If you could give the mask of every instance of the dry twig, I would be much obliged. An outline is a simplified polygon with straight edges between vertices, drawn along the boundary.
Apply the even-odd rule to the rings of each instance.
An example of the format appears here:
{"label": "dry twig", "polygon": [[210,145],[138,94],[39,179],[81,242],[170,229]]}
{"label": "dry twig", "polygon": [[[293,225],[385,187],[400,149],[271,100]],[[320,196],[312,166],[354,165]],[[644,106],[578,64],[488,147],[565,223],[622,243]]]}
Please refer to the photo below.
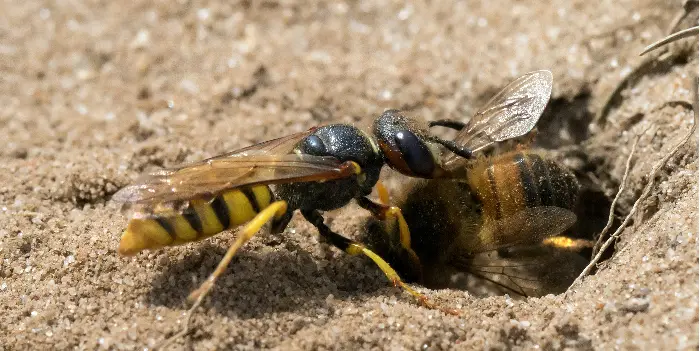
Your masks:
{"label": "dry twig", "polygon": [[638,134],[632,146],[632,148],[626,162],[624,173],[619,189],[617,193],[612,202],[607,223],[606,225],[599,235],[593,248],[592,258],[595,257],[599,250],[603,239],[612,226],[614,219],[614,211],[617,203],[621,195],[624,191],[626,186],[629,174],[631,167],[631,162],[636,150],[638,143],[642,136],[646,132],[646,128],[643,132]]}
{"label": "dry twig", "polygon": [[[694,81],[694,99],[693,103],[694,107],[694,122],[687,134],[654,166],[649,174],[649,180],[640,196],[635,202],[632,208],[622,223],[618,228],[605,242],[600,248],[595,256],[582,272],[574,281],[569,289],[570,290],[585,277],[600,260],[606,249],[612,245],[621,234],[636,213],[640,205],[648,196],[655,183],[655,179],[663,166],[666,165],[670,158],[674,156],[681,147],[687,143],[695,132],[698,122],[698,78],[696,77]],[[624,186],[624,180],[621,186],[621,191]],[[611,208],[611,213],[615,209]]]}

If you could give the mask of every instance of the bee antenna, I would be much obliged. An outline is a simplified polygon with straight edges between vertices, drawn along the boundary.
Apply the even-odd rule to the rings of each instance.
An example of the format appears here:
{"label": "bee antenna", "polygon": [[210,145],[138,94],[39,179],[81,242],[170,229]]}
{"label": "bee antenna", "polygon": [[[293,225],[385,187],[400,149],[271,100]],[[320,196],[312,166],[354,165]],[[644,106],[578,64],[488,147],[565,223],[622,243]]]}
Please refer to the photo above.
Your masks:
{"label": "bee antenna", "polygon": [[439,120],[431,121],[429,123],[429,127],[440,126],[453,129],[459,131],[466,127],[466,123],[464,123],[459,121],[447,119],[441,119],[443,120]]}
{"label": "bee antenna", "polygon": [[427,140],[438,143],[457,155],[462,157],[468,159],[472,158],[472,151],[466,147],[462,146],[451,140],[447,140],[434,136],[430,136]]}

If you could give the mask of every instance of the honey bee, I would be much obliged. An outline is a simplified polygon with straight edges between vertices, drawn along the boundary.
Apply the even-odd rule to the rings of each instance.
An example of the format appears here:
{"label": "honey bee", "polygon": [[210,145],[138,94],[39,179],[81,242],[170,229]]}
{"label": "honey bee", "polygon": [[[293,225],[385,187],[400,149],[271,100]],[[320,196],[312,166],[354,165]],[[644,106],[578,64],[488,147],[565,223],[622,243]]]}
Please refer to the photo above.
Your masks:
{"label": "honey bee", "polygon": [[[187,332],[189,316],[207,294],[239,249],[269,221],[273,233],[282,232],[297,209],[329,243],[351,255],[365,254],[386,274],[392,283],[418,298],[425,306],[434,307],[425,297],[407,285],[387,262],[364,245],[332,231],[325,223],[321,212],[341,208],[353,200],[377,218],[398,224],[397,232],[403,243],[412,236],[399,208],[374,202],[368,197],[378,180],[384,164],[410,177],[429,179],[454,177],[455,171],[461,169],[460,160],[472,159],[476,151],[500,141],[523,135],[533,128],[542,113],[551,93],[552,77],[550,71],[535,71],[518,78],[501,92],[465,126],[454,140],[443,139],[429,133],[429,127],[394,110],[387,110],[374,121],[371,135],[352,125],[333,124],[261,143],[181,167],[159,170],[145,175],[116,193],[112,198],[133,212],[117,250],[122,255],[133,255],[143,250],[160,248],[201,240],[226,230],[245,224],[213,273],[188,299],[196,301],[189,311],[183,332]],[[416,254],[408,244],[403,251],[416,259]]]}
{"label": "honey bee", "polygon": [[[505,292],[523,296],[534,296],[564,291],[587,261],[576,252],[592,244],[585,240],[558,236],[577,221],[573,211],[579,190],[579,184],[574,175],[561,165],[534,152],[525,150],[508,152],[495,156],[471,160],[465,167],[465,179],[445,179],[413,180],[403,184],[397,204],[405,218],[411,234],[410,246],[417,258],[406,253],[394,221],[368,222],[365,242],[387,261],[405,281],[419,283],[430,288],[461,287],[483,294]],[[476,278],[478,283],[463,279],[455,282],[455,278],[465,273]]]}
{"label": "honey bee", "polygon": [[[536,296],[565,290],[587,262],[578,252],[591,246],[593,242],[583,239],[574,239],[560,235],[576,222],[577,216],[573,211],[577,202],[580,186],[574,174],[564,166],[532,150],[520,148],[514,150],[471,158],[449,158],[451,177],[436,179],[414,179],[405,181],[397,192],[396,204],[410,229],[410,237],[408,241],[399,234],[399,224],[393,220],[369,220],[364,241],[393,267],[405,281],[418,283],[431,288],[458,287],[471,288],[476,285],[470,281],[459,280],[455,285],[455,277],[466,273],[481,280],[479,292],[508,292],[524,296]],[[444,126],[459,130],[455,142],[471,150],[483,149],[487,139],[476,137],[470,131],[475,121],[465,124],[450,120],[430,122],[430,126]],[[388,203],[388,194],[383,193],[381,203]],[[496,121],[491,121],[491,128],[498,128]]]}

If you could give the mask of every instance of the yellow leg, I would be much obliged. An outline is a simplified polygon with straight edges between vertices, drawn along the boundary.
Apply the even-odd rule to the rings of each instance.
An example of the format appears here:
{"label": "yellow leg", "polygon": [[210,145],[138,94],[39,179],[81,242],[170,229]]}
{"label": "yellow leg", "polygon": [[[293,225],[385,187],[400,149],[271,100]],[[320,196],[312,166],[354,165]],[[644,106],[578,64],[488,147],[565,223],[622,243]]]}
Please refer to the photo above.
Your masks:
{"label": "yellow leg", "polygon": [[324,223],[323,218],[317,211],[302,211],[303,216],[318,229],[320,234],[328,240],[333,245],[351,255],[363,254],[372,260],[395,286],[400,288],[412,295],[424,306],[433,309],[437,309],[449,314],[459,315],[459,311],[439,307],[433,303],[424,295],[415,290],[401,280],[397,272],[383,259],[378,255],[360,243],[354,241],[334,232]]}
{"label": "yellow leg", "polygon": [[357,243],[352,243],[345,251],[351,255],[363,254],[373,260],[373,261],[394,285],[401,288],[405,291],[412,295],[424,306],[431,309],[437,309],[445,313],[453,315],[461,315],[457,310],[440,307],[429,300],[426,296],[415,290],[401,280],[399,276],[393,268],[388,263],[375,253],[362,245]]}
{"label": "yellow leg", "polygon": [[185,322],[181,331],[167,340],[156,348],[163,348],[189,332],[189,322],[194,311],[199,307],[214,285],[217,279],[226,269],[232,259],[240,248],[256,234],[266,223],[275,218],[281,218],[286,212],[288,204],[284,201],[276,201],[261,211],[241,229],[234,243],[231,245],[213,273],[194,291],[188,296],[188,301],[195,301],[186,314]]}
{"label": "yellow leg", "polygon": [[[409,255],[414,263],[414,267],[421,267],[420,259],[412,248],[410,230],[406,221],[399,207],[376,203],[365,197],[357,199],[358,204],[373,214],[374,217],[384,221],[385,225],[389,232],[393,232],[394,228],[398,226],[400,242],[402,247]],[[388,192],[386,197],[388,200]]]}
{"label": "yellow leg", "polygon": [[389,193],[387,189],[380,180],[375,185],[379,199],[379,203],[383,205],[389,205],[390,203],[390,198]]}
{"label": "yellow leg", "polygon": [[587,248],[592,248],[595,244],[593,241],[584,239],[576,239],[565,236],[555,236],[544,239],[542,243],[547,246],[569,251],[577,252]]}

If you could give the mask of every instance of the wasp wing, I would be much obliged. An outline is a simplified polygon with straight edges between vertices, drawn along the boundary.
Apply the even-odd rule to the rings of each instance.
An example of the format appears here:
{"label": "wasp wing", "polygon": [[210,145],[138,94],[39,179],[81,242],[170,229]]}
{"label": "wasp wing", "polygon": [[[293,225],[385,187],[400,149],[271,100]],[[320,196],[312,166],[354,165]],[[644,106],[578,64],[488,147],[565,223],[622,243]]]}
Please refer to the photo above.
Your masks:
{"label": "wasp wing", "polygon": [[327,156],[315,156],[295,153],[294,148],[303,138],[313,133],[313,129],[308,131],[264,142],[205,160],[175,168],[159,170],[140,177],[132,184],[115,193],[111,200],[129,205],[136,205],[143,208],[157,208],[164,204],[173,204],[193,199],[205,199],[210,198],[226,190],[253,184],[275,184],[299,181],[321,181],[346,177],[350,174],[346,166],[335,158]]}
{"label": "wasp wing", "polygon": [[[466,147],[473,152],[480,150],[496,142],[521,136],[533,129],[549,100],[552,87],[552,75],[550,71],[542,70],[525,74],[509,84],[497,94],[473,116],[467,124],[457,135],[454,140],[458,145]],[[444,163],[448,165],[462,159],[458,156],[451,153],[446,156]]]}

